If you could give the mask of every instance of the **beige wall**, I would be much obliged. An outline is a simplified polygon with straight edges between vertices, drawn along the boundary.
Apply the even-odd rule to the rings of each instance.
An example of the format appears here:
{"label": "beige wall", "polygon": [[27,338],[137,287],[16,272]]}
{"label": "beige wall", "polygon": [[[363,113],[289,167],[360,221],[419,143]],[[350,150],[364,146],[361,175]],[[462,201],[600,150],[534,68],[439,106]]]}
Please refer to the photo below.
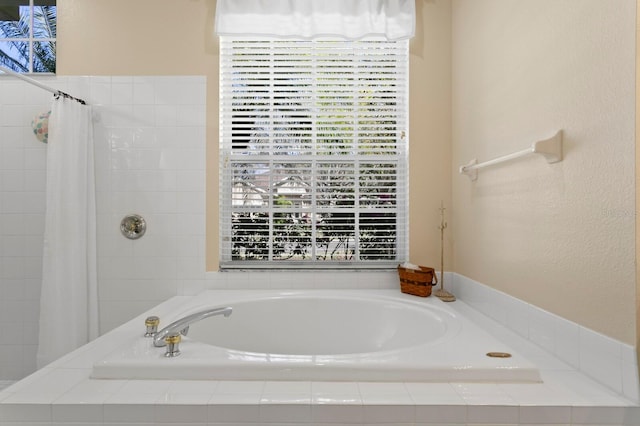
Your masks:
{"label": "beige wall", "polygon": [[563,128],[565,136],[565,160],[550,166],[541,158],[531,157],[481,171],[477,183],[455,173],[452,177],[454,200],[454,270],[592,329],[631,344],[636,342],[635,219],[635,0],[453,0],[453,161],[456,166],[475,158],[481,161],[524,149],[537,139],[547,138]]}
{"label": "beige wall", "polygon": [[[410,257],[412,262],[435,267],[440,270],[440,209],[441,200],[445,207],[445,219],[451,222],[451,89],[451,2],[447,0],[417,0],[416,5],[417,20],[416,35],[410,45],[410,206]],[[452,248],[450,227],[445,232],[445,270],[450,270]]]}
{"label": "beige wall", "polygon": [[[636,165],[636,212],[635,218],[636,234],[636,343],[637,359],[640,360],[640,283],[638,279],[640,275],[640,267],[638,260],[640,257],[640,217],[637,213],[640,209],[640,196],[638,192],[640,185],[640,171]],[[639,144],[640,138],[640,71],[640,55],[638,51],[638,46],[640,46],[640,6],[636,0],[636,91],[636,109],[635,127],[636,148],[635,165],[640,164],[640,148]]]}
{"label": "beige wall", "polygon": [[213,33],[213,19],[216,1],[193,0],[58,0],[57,72],[62,75],[206,75],[212,71],[217,71],[217,50],[216,39]]}
{"label": "beige wall", "polygon": [[[217,200],[218,88],[218,53],[217,40],[213,33],[215,0],[58,0],[59,13],[58,36],[58,74],[63,75],[206,75],[208,84],[207,103],[208,190],[207,259],[209,270],[217,270],[218,249],[217,236],[218,204]],[[410,248],[412,262],[436,266],[440,260],[439,214],[440,200],[449,208],[451,204],[450,176],[451,172],[450,149],[451,110],[450,105],[450,0],[418,0],[417,37],[411,43],[411,72],[410,183],[411,192],[410,209]],[[451,250],[448,244],[446,259],[451,260]]]}

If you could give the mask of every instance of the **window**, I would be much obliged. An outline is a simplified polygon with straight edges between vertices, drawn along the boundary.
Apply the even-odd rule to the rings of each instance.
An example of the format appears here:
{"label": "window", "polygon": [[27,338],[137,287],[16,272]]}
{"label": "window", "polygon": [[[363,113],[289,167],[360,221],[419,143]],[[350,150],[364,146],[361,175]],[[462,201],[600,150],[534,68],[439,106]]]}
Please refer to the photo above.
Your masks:
{"label": "window", "polygon": [[5,0],[0,2],[0,65],[8,68],[17,72],[29,73],[33,72],[42,73],[54,73],[56,68],[55,54],[56,50],[56,29],[57,13],[55,0]]}
{"label": "window", "polygon": [[407,121],[408,41],[364,40],[359,41],[256,39],[221,37],[220,130],[221,268],[274,267],[360,267],[365,268],[394,266],[405,257],[407,249]]}

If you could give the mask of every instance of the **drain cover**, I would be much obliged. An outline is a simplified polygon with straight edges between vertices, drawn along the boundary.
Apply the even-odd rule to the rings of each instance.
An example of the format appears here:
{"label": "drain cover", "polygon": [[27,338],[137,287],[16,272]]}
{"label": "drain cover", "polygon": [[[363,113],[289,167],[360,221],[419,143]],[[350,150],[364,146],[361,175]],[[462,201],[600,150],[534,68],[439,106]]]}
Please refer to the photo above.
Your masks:
{"label": "drain cover", "polygon": [[488,357],[499,358],[510,358],[512,355],[510,353],[502,352],[490,352],[486,354]]}

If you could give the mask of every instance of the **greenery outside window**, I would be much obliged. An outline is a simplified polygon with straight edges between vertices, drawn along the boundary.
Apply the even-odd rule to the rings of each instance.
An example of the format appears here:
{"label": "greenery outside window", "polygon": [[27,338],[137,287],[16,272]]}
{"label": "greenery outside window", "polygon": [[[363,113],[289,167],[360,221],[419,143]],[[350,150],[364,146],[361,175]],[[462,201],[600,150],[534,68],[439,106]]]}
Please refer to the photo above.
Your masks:
{"label": "greenery outside window", "polygon": [[0,0],[0,65],[20,73],[55,73],[56,67],[56,35],[57,13],[56,0]]}
{"label": "greenery outside window", "polygon": [[221,40],[220,83],[220,202],[221,268],[317,268],[392,268],[407,257],[407,217],[408,41],[389,41],[381,39],[348,40],[311,40],[251,39],[222,36]]}

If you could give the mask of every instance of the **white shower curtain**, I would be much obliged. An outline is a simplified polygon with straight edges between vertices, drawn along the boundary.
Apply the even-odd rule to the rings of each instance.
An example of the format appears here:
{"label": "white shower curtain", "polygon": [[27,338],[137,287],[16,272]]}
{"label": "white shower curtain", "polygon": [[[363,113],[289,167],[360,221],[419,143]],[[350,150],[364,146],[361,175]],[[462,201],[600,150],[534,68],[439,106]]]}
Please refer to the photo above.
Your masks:
{"label": "white shower curtain", "polygon": [[41,299],[40,300],[39,343],[37,358],[38,369],[63,355],[97,337],[98,331],[97,275],[96,260],[96,215],[93,132],[91,107],[60,95],[54,99],[49,120],[49,133],[47,151],[47,164],[46,205]]}

